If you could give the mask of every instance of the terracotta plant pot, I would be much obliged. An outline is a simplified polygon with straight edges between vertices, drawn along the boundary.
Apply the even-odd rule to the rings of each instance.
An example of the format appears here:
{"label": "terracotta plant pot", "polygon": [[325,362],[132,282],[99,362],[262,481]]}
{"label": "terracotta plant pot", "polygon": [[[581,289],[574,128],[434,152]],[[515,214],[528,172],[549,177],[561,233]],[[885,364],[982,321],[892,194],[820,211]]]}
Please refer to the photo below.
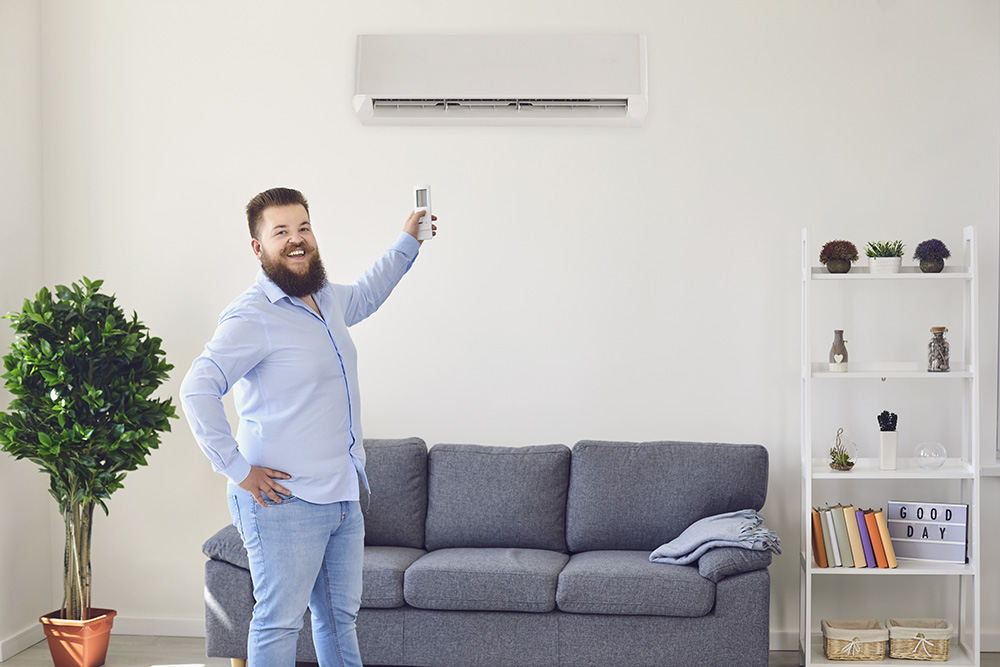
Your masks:
{"label": "terracotta plant pot", "polygon": [[50,651],[55,667],[98,667],[105,663],[115,611],[106,609],[90,608],[91,618],[84,621],[61,619],[61,609],[45,615],[40,618],[47,638]]}

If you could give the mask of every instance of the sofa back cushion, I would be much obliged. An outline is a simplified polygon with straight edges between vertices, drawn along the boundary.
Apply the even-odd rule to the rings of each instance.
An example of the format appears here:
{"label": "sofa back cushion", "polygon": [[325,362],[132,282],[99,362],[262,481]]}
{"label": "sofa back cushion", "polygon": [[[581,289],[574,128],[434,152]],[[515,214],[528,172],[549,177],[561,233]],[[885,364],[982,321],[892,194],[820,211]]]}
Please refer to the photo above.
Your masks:
{"label": "sofa back cushion", "polygon": [[365,471],[372,491],[368,501],[362,500],[362,507],[365,518],[365,544],[369,546],[396,546],[422,549],[424,545],[424,528],[427,511],[427,447],[424,441],[418,438],[401,439],[364,439],[366,457]]}
{"label": "sofa back cushion", "polygon": [[441,444],[431,447],[429,454],[429,479],[426,545],[427,550],[470,547],[529,548],[566,552],[565,525],[570,462],[570,449],[564,445],[546,445],[519,447]]}
{"label": "sofa back cushion", "polygon": [[569,550],[574,553],[592,550],[653,550],[676,537],[691,524],[702,518],[740,509],[760,509],[765,502],[768,479],[768,452],[763,446],[681,442],[627,442],[581,441],[574,446],[567,509],[567,540]]}

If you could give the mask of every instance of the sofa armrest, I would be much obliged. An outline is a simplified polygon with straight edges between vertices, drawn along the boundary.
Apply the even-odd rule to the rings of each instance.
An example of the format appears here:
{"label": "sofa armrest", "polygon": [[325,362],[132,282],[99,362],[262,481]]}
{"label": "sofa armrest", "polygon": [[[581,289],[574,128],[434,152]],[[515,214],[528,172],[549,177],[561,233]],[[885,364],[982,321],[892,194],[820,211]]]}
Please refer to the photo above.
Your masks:
{"label": "sofa armrest", "polygon": [[735,547],[722,547],[707,550],[698,560],[699,575],[717,583],[725,577],[761,569],[765,569],[772,563],[772,555],[770,551],[760,551]]}

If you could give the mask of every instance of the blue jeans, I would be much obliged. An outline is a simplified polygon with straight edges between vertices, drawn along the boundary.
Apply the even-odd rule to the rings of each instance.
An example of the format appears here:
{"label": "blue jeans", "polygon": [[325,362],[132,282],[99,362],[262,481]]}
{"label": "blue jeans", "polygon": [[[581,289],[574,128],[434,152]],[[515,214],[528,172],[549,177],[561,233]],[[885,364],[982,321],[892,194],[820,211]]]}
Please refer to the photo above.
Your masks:
{"label": "blue jeans", "polygon": [[228,490],[230,512],[247,548],[256,602],[249,630],[248,645],[248,667],[294,667],[298,635],[306,608],[312,612],[313,639],[320,667],[362,667],[355,627],[355,623],[361,600],[364,539],[364,521],[358,500],[320,505],[309,503],[293,496],[285,497],[279,505],[267,499],[268,507],[258,505],[248,492],[230,483]]}

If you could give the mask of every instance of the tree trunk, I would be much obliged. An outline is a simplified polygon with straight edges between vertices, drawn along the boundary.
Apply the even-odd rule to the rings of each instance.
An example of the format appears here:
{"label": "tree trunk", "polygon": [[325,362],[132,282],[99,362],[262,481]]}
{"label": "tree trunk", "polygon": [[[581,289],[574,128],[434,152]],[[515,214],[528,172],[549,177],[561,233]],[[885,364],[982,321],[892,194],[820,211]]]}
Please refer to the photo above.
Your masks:
{"label": "tree trunk", "polygon": [[62,615],[64,619],[77,620],[88,620],[91,603],[91,568],[90,563],[92,522],[94,502],[85,503],[68,503],[63,512],[66,529],[64,563],[64,594]]}

